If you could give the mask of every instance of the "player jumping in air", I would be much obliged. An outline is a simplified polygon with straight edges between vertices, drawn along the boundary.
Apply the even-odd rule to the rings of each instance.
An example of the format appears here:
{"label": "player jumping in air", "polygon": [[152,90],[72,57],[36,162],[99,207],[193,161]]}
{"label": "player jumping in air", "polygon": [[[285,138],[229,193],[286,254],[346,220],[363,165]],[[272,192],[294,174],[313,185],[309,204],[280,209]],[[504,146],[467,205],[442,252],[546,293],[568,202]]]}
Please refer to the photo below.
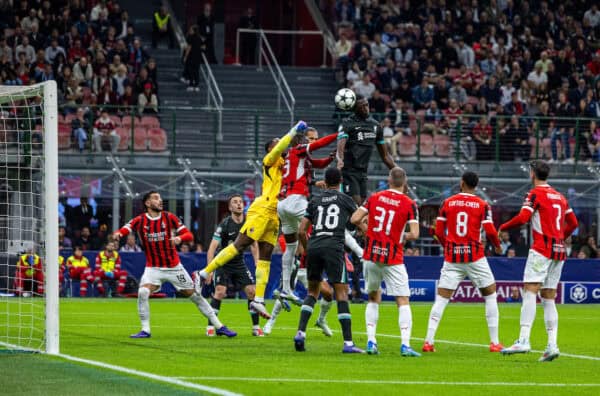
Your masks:
{"label": "player jumping in air", "polygon": [[[290,310],[288,299],[298,305],[302,305],[302,300],[293,293],[297,279],[307,289],[306,270],[303,265],[306,252],[302,251],[301,268],[294,269],[296,248],[298,248],[297,236],[299,223],[304,215],[308,202],[308,198],[313,191],[312,187],[318,183],[320,187],[325,187],[324,181],[314,182],[313,168],[324,168],[333,161],[334,156],[317,159],[311,157],[312,151],[327,145],[335,140],[337,134],[333,134],[318,140],[318,130],[308,127],[306,133],[306,140],[288,150],[284,167],[285,172],[282,184],[281,195],[284,199],[278,203],[278,212],[282,226],[285,244],[284,253],[282,257],[282,285],[283,293],[276,291],[279,295],[272,309],[271,317],[264,327],[265,334],[270,334],[278,316],[282,309]],[[328,326],[326,319],[333,297],[333,291],[327,282],[323,282],[321,288],[322,298],[320,302],[321,311],[316,325],[321,328],[325,335],[331,336],[332,332]]]}
{"label": "player jumping in air", "polygon": [[280,191],[283,172],[282,172],[285,161],[282,155],[297,134],[303,134],[307,127],[306,122],[300,121],[285,135],[280,139],[274,139],[267,143],[265,147],[267,153],[263,159],[263,175],[262,194],[253,201],[248,210],[246,221],[234,243],[221,250],[217,256],[202,270],[196,272],[195,285],[197,290],[201,290],[201,280],[206,281],[211,273],[228,262],[257,241],[259,246],[259,260],[256,266],[256,289],[255,298],[249,306],[267,320],[271,317],[264,305],[264,297],[269,277],[271,256],[279,233],[279,220],[277,214],[278,195]]}
{"label": "player jumping in air", "polygon": [[427,333],[422,352],[435,352],[434,343],[434,337],[445,308],[449,302],[451,297],[461,281],[467,276],[480,291],[485,301],[486,318],[490,337],[489,352],[500,352],[503,348],[498,339],[498,329],[499,315],[495,280],[485,256],[485,245],[481,243],[481,232],[482,226],[487,236],[487,240],[495,247],[496,253],[501,254],[500,241],[492,220],[492,213],[489,204],[474,194],[478,183],[478,175],[473,172],[464,172],[460,184],[460,193],[452,196],[445,200],[440,209],[436,224],[435,235],[444,249],[445,260],[441,271],[436,298],[430,313]]}
{"label": "player jumping in air", "polygon": [[[361,205],[367,197],[367,175],[370,159],[374,145],[376,146],[378,153],[382,160],[389,169],[395,168],[395,164],[387,149],[383,136],[383,131],[378,121],[370,116],[368,100],[358,95],[354,107],[354,114],[343,120],[338,129],[337,156],[337,168],[342,170],[343,180],[343,191],[351,197],[357,205]],[[353,257],[354,271],[352,277],[352,285],[355,302],[362,302],[359,281],[362,264],[360,260],[362,256],[362,248],[347,231],[346,244],[354,253]]]}
{"label": "player jumping in air", "polygon": [[[321,194],[312,198],[300,226],[299,237],[307,256],[308,294],[303,303],[297,333],[294,339],[296,351],[305,351],[306,328],[319,294],[324,271],[327,275],[329,282],[333,283],[338,309],[338,319],[341,324],[344,342],[343,353],[364,353],[364,351],[356,347],[352,341],[351,316],[349,308],[346,266],[344,256],[344,235],[346,226],[352,214],[356,209],[356,205],[350,198],[339,191],[341,180],[341,172],[335,168],[328,168],[325,173],[326,190]],[[307,231],[312,224],[313,230],[309,241],[307,241]]]}
{"label": "player jumping in air", "polygon": [[[255,282],[253,276],[245,264],[243,255],[238,255],[223,266],[218,268],[215,272],[214,282],[215,286],[215,291],[211,300],[211,305],[218,316],[222,299],[226,297],[227,289],[227,285],[231,283],[236,288],[244,291],[248,299],[248,305],[252,323],[252,336],[264,336],[263,332],[259,325],[259,316],[254,310],[250,309],[250,303],[253,301],[255,293]],[[222,220],[215,231],[207,252],[207,262],[212,261],[218,248],[222,249],[233,243],[245,221],[243,210],[244,210],[244,204],[243,197],[239,194],[234,194],[228,198],[228,207],[230,214]],[[255,242],[250,247],[256,264],[258,261],[258,248]],[[210,322],[206,332],[207,336],[215,336],[215,329]]]}
{"label": "player jumping in air", "polygon": [[[390,170],[388,178],[389,189],[373,194],[353,215],[351,221],[365,232],[365,247],[363,257],[367,291],[369,300],[365,313],[368,340],[367,347],[367,354],[378,354],[376,335],[376,330],[379,314],[379,305],[381,301],[381,281],[385,281],[387,294],[395,297],[399,312],[399,324],[401,336],[401,356],[417,357],[421,355],[410,347],[410,340],[412,328],[412,315],[409,303],[410,291],[407,271],[403,261],[403,240],[416,240],[419,235],[418,211],[416,203],[403,193],[407,181],[405,171],[401,168],[395,167]],[[409,227],[409,233],[404,233],[407,223]],[[365,226],[364,219],[368,215],[368,222]]]}
{"label": "player jumping in air", "polygon": [[221,323],[210,305],[199,293],[195,292],[193,281],[180,262],[175,246],[193,240],[193,235],[181,222],[178,217],[171,213],[163,210],[163,202],[158,192],[150,191],[144,195],[142,199],[146,212],[134,218],[112,236],[117,240],[133,232],[137,232],[143,245],[146,257],[146,267],[141,279],[138,291],[138,311],[142,327],[141,331],[129,337],[134,338],[151,338],[149,303],[150,294],[160,289],[162,283],[169,282],[183,295],[189,298],[197,307],[211,322],[215,326],[217,335],[224,335],[228,337],[233,337],[237,335]]}
{"label": "player jumping in air", "polygon": [[539,291],[544,309],[544,318],[548,339],[547,347],[539,361],[551,361],[557,358],[560,353],[557,344],[558,313],[555,304],[556,292],[566,255],[564,240],[569,237],[578,225],[577,219],[564,196],[551,187],[547,182],[550,170],[549,164],[541,160],[535,160],[530,163],[530,175],[533,185],[518,215],[500,226],[500,231],[504,231],[524,225],[531,221],[533,240],[533,245],[529,252],[524,271],[524,288],[520,322],[521,327],[519,338],[511,347],[503,349],[500,353],[505,354],[525,353],[530,351],[530,337],[531,329],[536,313],[536,298]]}

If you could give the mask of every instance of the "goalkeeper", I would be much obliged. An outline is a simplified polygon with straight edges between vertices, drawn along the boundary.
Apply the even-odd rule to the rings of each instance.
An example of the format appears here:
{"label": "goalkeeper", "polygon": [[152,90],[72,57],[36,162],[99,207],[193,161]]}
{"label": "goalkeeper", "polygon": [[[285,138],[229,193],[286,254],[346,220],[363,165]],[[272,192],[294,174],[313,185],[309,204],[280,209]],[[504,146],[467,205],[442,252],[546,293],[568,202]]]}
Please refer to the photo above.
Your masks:
{"label": "goalkeeper", "polygon": [[255,310],[259,315],[267,319],[271,317],[264,305],[264,297],[269,277],[271,257],[279,232],[279,221],[277,212],[278,196],[280,191],[284,161],[283,154],[295,136],[306,131],[307,127],[305,122],[299,121],[289,132],[280,139],[274,138],[265,145],[267,153],[263,159],[263,175],[262,194],[253,201],[248,210],[246,221],[234,243],[227,246],[202,270],[195,273],[195,283],[197,291],[201,288],[201,279],[206,281],[210,280],[212,271],[224,265],[257,241],[259,248],[259,258],[256,268],[255,276],[256,280],[256,297],[250,304],[251,309]]}

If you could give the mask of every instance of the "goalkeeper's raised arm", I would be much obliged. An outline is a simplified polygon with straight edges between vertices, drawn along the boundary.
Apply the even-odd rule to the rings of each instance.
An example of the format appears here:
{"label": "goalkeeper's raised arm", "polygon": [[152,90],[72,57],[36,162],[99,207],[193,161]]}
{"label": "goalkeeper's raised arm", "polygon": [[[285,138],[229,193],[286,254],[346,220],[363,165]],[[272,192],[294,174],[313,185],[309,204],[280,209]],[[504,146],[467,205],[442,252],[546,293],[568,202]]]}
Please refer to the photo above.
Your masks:
{"label": "goalkeeper's raised arm", "polygon": [[276,145],[267,153],[263,159],[263,164],[266,166],[271,166],[275,164],[277,160],[281,157],[282,153],[287,149],[290,144],[292,140],[297,134],[301,134],[305,132],[307,128],[307,124],[303,121],[300,121],[290,129],[290,131],[277,141]]}

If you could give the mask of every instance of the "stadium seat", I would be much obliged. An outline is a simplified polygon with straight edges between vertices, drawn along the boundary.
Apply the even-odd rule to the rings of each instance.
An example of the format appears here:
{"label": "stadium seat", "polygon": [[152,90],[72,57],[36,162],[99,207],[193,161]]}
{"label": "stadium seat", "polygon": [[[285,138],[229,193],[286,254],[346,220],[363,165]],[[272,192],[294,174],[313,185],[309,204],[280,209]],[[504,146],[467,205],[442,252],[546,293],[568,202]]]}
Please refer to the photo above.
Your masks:
{"label": "stadium seat", "polygon": [[167,151],[167,136],[166,132],[162,129],[158,128],[152,128],[147,131],[148,133],[149,150],[155,152]]}
{"label": "stadium seat", "polygon": [[134,151],[146,151],[147,149],[147,132],[145,128],[141,127],[136,127],[134,130]]}
{"label": "stadium seat", "polygon": [[[128,127],[130,128],[132,124],[132,119],[131,115],[126,115],[122,118],[122,123],[120,124],[124,127]],[[135,119],[133,121],[134,127],[140,126],[141,124],[140,118],[136,116],[135,115]]]}
{"label": "stadium seat", "polygon": [[124,151],[129,149],[131,138],[131,133],[130,128],[119,127],[115,129],[117,133],[120,137],[121,138],[119,146],[119,151]]}
{"label": "stadium seat", "polygon": [[116,127],[120,127],[121,125],[121,121],[120,117],[119,117],[115,115],[110,115],[109,117],[113,123],[114,123]]}
{"label": "stadium seat", "polygon": [[400,156],[408,157],[409,156],[416,156],[416,138],[413,136],[402,136],[399,140],[399,148],[398,152]]}
{"label": "stadium seat", "polygon": [[446,135],[437,135],[433,138],[433,142],[436,156],[444,158],[451,156],[451,145],[450,138]]}
{"label": "stadium seat", "polygon": [[431,135],[427,134],[421,134],[420,139],[420,153],[421,157],[430,157],[434,155],[434,145],[433,138]]}
{"label": "stadium seat", "polygon": [[153,116],[142,116],[140,121],[140,125],[147,128],[148,129],[160,128],[160,122],[158,118]]}

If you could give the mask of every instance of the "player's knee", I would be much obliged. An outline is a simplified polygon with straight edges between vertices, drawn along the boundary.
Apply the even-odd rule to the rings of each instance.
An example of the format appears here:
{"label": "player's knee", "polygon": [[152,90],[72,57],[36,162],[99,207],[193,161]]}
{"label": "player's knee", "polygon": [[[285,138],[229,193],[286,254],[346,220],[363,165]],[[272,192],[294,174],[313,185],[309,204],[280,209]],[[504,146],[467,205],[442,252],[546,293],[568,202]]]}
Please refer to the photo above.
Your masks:
{"label": "player's knee", "polygon": [[140,287],[138,290],[138,297],[141,299],[148,299],[151,293],[149,289],[145,287]]}
{"label": "player's knee", "polygon": [[556,290],[554,289],[541,289],[540,294],[541,298],[545,299],[554,300],[556,297]]}
{"label": "player's knee", "polygon": [[221,285],[217,285],[217,286],[215,289],[214,297],[219,300],[221,300],[225,298],[226,296],[227,289],[226,287]]}
{"label": "player's knee", "polygon": [[254,285],[249,285],[245,288],[245,292],[249,300],[253,300],[255,298],[256,290],[256,289]]}
{"label": "player's knee", "polygon": [[397,296],[396,298],[397,306],[399,307],[405,305],[409,305],[409,297],[407,296]]}

